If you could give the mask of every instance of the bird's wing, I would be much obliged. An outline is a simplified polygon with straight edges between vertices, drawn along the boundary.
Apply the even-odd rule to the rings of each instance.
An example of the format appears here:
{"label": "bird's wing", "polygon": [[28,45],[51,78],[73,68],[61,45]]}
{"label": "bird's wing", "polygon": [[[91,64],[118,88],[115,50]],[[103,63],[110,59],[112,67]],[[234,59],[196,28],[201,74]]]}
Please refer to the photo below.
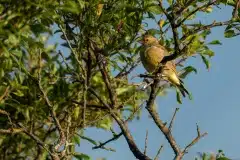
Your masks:
{"label": "bird's wing", "polygon": [[168,56],[169,54],[168,50],[163,46],[159,44],[157,45],[156,46],[156,47],[161,48],[164,52],[163,51],[164,55],[164,56]]}
{"label": "bird's wing", "polygon": [[178,74],[176,68],[176,66],[174,62],[172,61],[168,61],[165,66],[170,70],[176,74],[177,76]]}

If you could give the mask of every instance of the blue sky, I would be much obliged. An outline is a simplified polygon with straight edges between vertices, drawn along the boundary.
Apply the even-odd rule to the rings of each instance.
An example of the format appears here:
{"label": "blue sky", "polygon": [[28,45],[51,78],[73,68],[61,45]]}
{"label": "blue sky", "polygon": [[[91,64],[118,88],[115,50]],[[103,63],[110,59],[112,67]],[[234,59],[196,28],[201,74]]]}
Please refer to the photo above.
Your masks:
{"label": "blue sky", "polygon": [[[202,139],[193,147],[189,150],[189,154],[186,155],[184,159],[189,160],[193,159],[197,152],[215,152],[219,149],[223,149],[227,156],[231,158],[240,158],[239,148],[240,140],[240,96],[239,92],[240,86],[238,78],[240,78],[239,65],[240,56],[238,48],[240,44],[240,37],[236,37],[229,39],[224,39],[224,28],[215,28],[208,40],[212,40],[219,39],[224,45],[211,47],[215,52],[216,55],[211,59],[211,66],[210,71],[206,70],[200,58],[192,58],[187,61],[185,65],[193,64],[198,70],[198,74],[192,74],[184,80],[186,87],[193,93],[193,100],[185,99],[182,105],[177,104],[175,95],[175,91],[169,91],[167,96],[158,98],[157,103],[161,118],[164,120],[170,120],[173,113],[176,107],[181,107],[177,115],[173,130],[173,134],[182,148],[186,145],[196,136],[196,123],[198,123],[202,132],[208,131],[208,135]],[[173,153],[166,140],[154,123],[148,116],[147,112],[144,109],[140,120],[136,120],[129,124],[130,129],[138,146],[143,150],[146,131],[147,129],[149,133],[148,150],[147,152],[150,157],[154,157],[162,143],[164,148],[160,156],[163,159],[172,159]],[[135,159],[128,146],[123,137],[118,140],[106,146],[111,147],[117,150],[117,152],[110,152],[100,149],[96,150],[92,150],[92,145],[82,140],[81,146],[77,147],[77,151],[91,155],[93,159],[101,158],[105,157],[109,160],[130,160]],[[231,15],[231,8],[225,8],[222,6],[223,10],[218,10],[209,16],[200,16],[199,19],[203,19],[205,23],[209,23],[214,19],[222,21],[227,20]],[[109,139],[112,135],[103,130],[98,130],[91,128],[85,131],[86,135],[94,139],[103,141]],[[137,74],[146,72],[141,66],[132,73]],[[149,24],[155,28],[155,24]]]}

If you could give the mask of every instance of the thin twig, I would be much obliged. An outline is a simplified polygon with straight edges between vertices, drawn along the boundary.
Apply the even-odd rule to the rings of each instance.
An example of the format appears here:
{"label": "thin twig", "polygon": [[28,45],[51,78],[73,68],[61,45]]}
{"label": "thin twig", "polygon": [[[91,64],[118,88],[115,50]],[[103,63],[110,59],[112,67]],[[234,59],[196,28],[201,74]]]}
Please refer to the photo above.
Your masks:
{"label": "thin twig", "polygon": [[11,87],[7,86],[3,94],[3,95],[0,96],[0,102],[8,95],[9,89]]}
{"label": "thin twig", "polygon": [[178,110],[179,112],[179,108],[176,108],[173,115],[169,125],[169,131],[171,132],[174,120],[175,120],[175,117]]}
{"label": "thin twig", "polygon": [[[78,64],[78,65],[84,74],[85,72],[85,71],[82,66],[82,64],[77,55],[77,54],[72,47],[72,46],[67,36],[65,31],[61,25],[59,25],[59,27],[63,34],[65,39],[66,39],[68,45],[70,49],[74,56],[74,57],[76,60]],[[82,74],[79,75],[84,76]]]}
{"label": "thin twig", "polygon": [[130,70],[127,70],[128,66],[127,64],[122,71],[115,76],[115,78],[119,78],[123,77],[127,75],[129,75],[129,73],[130,73],[139,65],[140,61],[140,59],[138,59],[136,63],[132,64],[130,68],[128,69]]}
{"label": "thin twig", "polygon": [[0,133],[3,134],[13,134],[18,133],[24,131],[20,128],[12,128],[8,129],[0,129]]}
{"label": "thin twig", "polygon": [[[0,114],[6,115],[10,124],[12,128],[11,129],[12,131],[17,128],[14,128],[10,115],[7,111],[0,109]],[[3,132],[4,132],[4,131],[3,130]],[[6,130],[6,132],[7,132],[7,131]]]}
{"label": "thin twig", "polygon": [[57,150],[65,143],[66,139],[64,132],[56,116],[56,112],[55,114],[54,109],[49,99],[48,98],[47,94],[44,90],[41,84],[41,53],[40,51],[39,58],[39,62],[38,79],[38,86],[48,107],[51,115],[54,121],[54,122],[56,125],[60,135],[60,139],[58,144],[55,147],[56,151]]}
{"label": "thin twig", "polygon": [[188,149],[198,142],[200,139],[207,135],[207,132],[206,132],[202,134],[201,135],[199,127],[197,124],[197,134],[196,138],[193,139],[192,142],[187,145],[184,149],[182,153],[184,154],[187,153]]}
{"label": "thin twig", "polygon": [[180,39],[182,41],[183,41],[190,35],[192,35],[198,33],[198,32],[210,29],[214,27],[222,26],[231,24],[233,21],[231,20],[227,20],[229,21],[219,22],[215,22],[215,20],[212,24],[204,25],[200,26],[195,29],[191,30],[188,34],[183,35]]}
{"label": "thin twig", "polygon": [[123,132],[119,132],[121,133],[115,135],[110,139],[104,142],[99,144],[99,145],[92,147],[92,149],[97,149],[102,148],[107,144],[118,139],[119,138],[123,135]]}
{"label": "thin twig", "polygon": [[144,151],[143,153],[146,155],[147,151],[148,137],[148,129],[146,132],[145,142]]}
{"label": "thin twig", "polygon": [[158,160],[158,158],[163,148],[163,145],[161,145],[160,148],[159,148],[157,153],[154,159],[154,160]]}
{"label": "thin twig", "polygon": [[109,109],[111,115],[117,123],[121,129],[121,131],[122,131],[125,138],[128,144],[130,149],[136,158],[140,159],[141,160],[150,160],[150,158],[146,155],[143,154],[139,149],[134,141],[134,140],[130,132],[126,123],[113,112],[111,107],[106,103],[104,101],[95,91],[90,88],[89,89],[89,90],[103,105]]}
{"label": "thin twig", "polygon": [[216,0],[212,0],[214,1],[209,1],[208,3],[198,7],[191,12],[185,17],[184,16],[183,20],[182,20],[175,26],[177,27],[181,26],[187,19],[197,12],[205,8],[207,8],[207,7],[212,5],[218,1]]}
{"label": "thin twig", "polygon": [[32,133],[28,132],[26,128],[20,123],[17,123],[18,126],[22,128],[23,132],[30,137],[40,146],[48,152],[53,160],[60,160],[60,159],[56,153],[52,153],[48,148],[46,144],[37,137]]}

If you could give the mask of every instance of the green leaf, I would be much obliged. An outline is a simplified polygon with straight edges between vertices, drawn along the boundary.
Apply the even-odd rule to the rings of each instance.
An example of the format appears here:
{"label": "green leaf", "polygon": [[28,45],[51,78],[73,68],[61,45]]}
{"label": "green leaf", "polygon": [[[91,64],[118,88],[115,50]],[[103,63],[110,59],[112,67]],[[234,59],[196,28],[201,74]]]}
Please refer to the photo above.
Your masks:
{"label": "green leaf", "polygon": [[73,142],[79,145],[77,146],[80,146],[80,137],[76,135],[75,134],[72,138]]}
{"label": "green leaf", "polygon": [[17,90],[14,92],[12,93],[20,97],[24,96],[24,94],[21,90]]}
{"label": "green leaf", "polygon": [[222,43],[218,40],[214,40],[209,43],[207,44],[216,45],[222,45]]}
{"label": "green leaf", "polygon": [[91,160],[91,159],[87,154],[79,153],[74,153],[74,157],[79,160]]}
{"label": "green leaf", "polygon": [[73,1],[67,1],[63,4],[65,5],[62,7],[62,11],[63,10],[67,12],[76,13],[74,14],[79,14],[81,10],[81,7],[78,5],[80,4],[78,4]]}
{"label": "green leaf", "polygon": [[80,106],[79,108],[78,106],[74,108],[73,113],[73,117],[76,121],[78,119],[80,111]]}
{"label": "green leaf", "polygon": [[4,77],[5,73],[4,74],[4,69],[2,68],[0,68],[0,78]]}
{"label": "green leaf", "polygon": [[167,0],[170,5],[172,5],[173,1],[174,0]]}
{"label": "green leaf", "polygon": [[197,69],[191,66],[188,66],[184,68],[180,76],[181,78],[185,78],[188,74],[193,73],[191,72],[197,73]]}
{"label": "green leaf", "polygon": [[10,34],[7,41],[12,45],[14,46],[18,45],[19,41],[20,42],[18,38],[13,34]]}
{"label": "green leaf", "polygon": [[157,29],[150,29],[146,31],[148,32],[147,33],[154,36],[154,35],[159,34],[160,34],[160,31]]}
{"label": "green leaf", "polygon": [[148,11],[155,14],[161,14],[162,12],[161,8],[157,5],[151,5],[153,6],[149,6],[147,9],[147,11]]}
{"label": "green leaf", "polygon": [[200,54],[207,55],[210,57],[214,56],[214,52],[212,50],[208,49],[201,52],[203,53]]}
{"label": "green leaf", "polygon": [[40,35],[38,34],[44,33],[49,31],[44,25],[39,23],[40,24],[36,24],[30,25],[30,27],[32,31],[35,35]]}
{"label": "green leaf", "polygon": [[225,31],[224,35],[226,38],[230,38],[236,36],[235,31],[233,30],[229,30]]}
{"label": "green leaf", "polygon": [[210,68],[210,64],[207,58],[203,55],[201,55],[201,57],[207,69],[209,69]]}
{"label": "green leaf", "polygon": [[180,91],[178,90],[180,89],[176,89],[176,94],[177,102],[181,104],[182,104],[182,100]]}
{"label": "green leaf", "polygon": [[95,145],[99,144],[94,140],[88,137],[82,136],[80,137],[85,140],[86,140]]}

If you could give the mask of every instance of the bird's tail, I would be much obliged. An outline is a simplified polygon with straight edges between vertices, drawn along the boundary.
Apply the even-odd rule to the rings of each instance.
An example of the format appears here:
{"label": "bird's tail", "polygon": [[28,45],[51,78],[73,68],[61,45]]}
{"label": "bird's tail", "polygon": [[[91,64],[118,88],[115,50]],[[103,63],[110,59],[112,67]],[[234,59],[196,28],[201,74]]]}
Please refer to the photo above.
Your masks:
{"label": "bird's tail", "polygon": [[[181,83],[180,83],[180,85],[177,86],[178,88],[179,89],[183,97],[186,97],[186,94],[189,96],[190,96],[189,92],[187,91],[187,89],[184,87],[183,82],[182,80],[180,80]],[[185,93],[187,93],[185,94]]]}

